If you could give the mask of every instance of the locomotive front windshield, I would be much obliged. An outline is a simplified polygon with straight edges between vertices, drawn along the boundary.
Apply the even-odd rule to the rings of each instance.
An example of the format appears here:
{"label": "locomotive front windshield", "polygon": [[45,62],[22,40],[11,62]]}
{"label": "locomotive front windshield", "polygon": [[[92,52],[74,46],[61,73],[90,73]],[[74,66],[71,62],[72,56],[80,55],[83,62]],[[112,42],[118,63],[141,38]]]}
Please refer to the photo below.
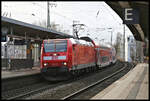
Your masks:
{"label": "locomotive front windshield", "polygon": [[56,41],[57,40],[53,41],[48,41],[44,42],[44,51],[47,52],[66,52],[67,50],[67,40],[62,40]]}

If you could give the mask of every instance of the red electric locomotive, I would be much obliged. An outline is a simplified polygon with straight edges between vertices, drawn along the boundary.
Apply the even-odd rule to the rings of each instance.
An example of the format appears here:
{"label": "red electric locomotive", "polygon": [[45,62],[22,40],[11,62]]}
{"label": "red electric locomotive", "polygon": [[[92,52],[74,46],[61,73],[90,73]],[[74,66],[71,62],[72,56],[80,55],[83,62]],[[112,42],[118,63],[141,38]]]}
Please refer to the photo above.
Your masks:
{"label": "red electric locomotive", "polygon": [[112,49],[100,46],[96,46],[94,42],[89,38],[88,37],[84,37],[80,39],[78,39],[80,40],[71,38],[69,39],[52,39],[44,40],[42,45],[41,52],[41,72],[45,79],[50,80],[64,80],[69,78],[73,74],[78,72],[82,70],[91,70],[91,68],[100,67],[104,66],[109,65],[110,61],[111,54],[109,53],[113,50]]}
{"label": "red electric locomotive", "polygon": [[44,77],[49,80],[55,79],[59,79],[59,78],[63,79],[69,77],[70,75],[70,73],[69,72],[74,70],[86,68],[90,66],[96,66],[95,61],[95,50],[94,46],[91,42],[87,42],[83,40],[71,39],[47,39],[49,40],[44,40],[42,45],[41,52],[41,72]]}

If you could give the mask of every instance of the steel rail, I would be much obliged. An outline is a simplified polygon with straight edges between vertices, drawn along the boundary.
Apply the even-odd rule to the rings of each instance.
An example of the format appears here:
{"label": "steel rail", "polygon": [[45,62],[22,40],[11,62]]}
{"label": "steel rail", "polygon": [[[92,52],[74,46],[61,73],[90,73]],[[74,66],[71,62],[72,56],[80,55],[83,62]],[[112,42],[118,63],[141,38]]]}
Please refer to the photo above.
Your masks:
{"label": "steel rail", "polygon": [[127,64],[125,64],[125,66],[119,70],[112,74],[96,82],[92,84],[77,91],[73,93],[62,98],[60,99],[63,100],[70,99],[70,98],[75,96],[76,95],[81,93],[86,90],[90,88],[92,88],[92,87],[97,85],[105,80],[109,79],[110,78],[115,75],[121,71],[122,71],[126,68]]}

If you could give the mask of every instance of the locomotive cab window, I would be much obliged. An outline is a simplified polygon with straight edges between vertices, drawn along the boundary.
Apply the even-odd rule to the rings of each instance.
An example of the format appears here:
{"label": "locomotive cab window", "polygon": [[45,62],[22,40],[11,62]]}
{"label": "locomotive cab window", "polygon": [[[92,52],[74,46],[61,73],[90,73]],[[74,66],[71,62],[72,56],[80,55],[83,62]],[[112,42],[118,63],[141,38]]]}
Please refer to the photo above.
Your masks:
{"label": "locomotive cab window", "polygon": [[45,43],[44,46],[44,51],[47,52],[55,52],[55,48],[54,43]]}
{"label": "locomotive cab window", "polygon": [[60,41],[56,41],[46,42],[44,44],[44,51],[47,52],[66,52],[67,50],[67,40],[58,40]]}
{"label": "locomotive cab window", "polygon": [[67,42],[65,43],[56,43],[56,52],[66,52],[67,50]]}

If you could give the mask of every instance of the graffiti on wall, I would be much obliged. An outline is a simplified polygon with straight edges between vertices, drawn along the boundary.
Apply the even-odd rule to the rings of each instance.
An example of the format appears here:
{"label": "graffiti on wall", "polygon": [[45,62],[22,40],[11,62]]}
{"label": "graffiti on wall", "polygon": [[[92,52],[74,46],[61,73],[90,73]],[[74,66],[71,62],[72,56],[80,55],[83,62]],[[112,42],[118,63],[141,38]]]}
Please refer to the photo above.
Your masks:
{"label": "graffiti on wall", "polygon": [[[27,49],[26,45],[7,45],[7,47],[2,47],[3,52],[2,50],[2,52],[3,56],[0,57],[5,58],[19,59],[26,59],[27,55],[26,57],[26,49]],[[5,49],[6,48],[8,49]],[[5,51],[6,50],[8,51]],[[5,56],[5,54],[6,54],[6,55]]]}

